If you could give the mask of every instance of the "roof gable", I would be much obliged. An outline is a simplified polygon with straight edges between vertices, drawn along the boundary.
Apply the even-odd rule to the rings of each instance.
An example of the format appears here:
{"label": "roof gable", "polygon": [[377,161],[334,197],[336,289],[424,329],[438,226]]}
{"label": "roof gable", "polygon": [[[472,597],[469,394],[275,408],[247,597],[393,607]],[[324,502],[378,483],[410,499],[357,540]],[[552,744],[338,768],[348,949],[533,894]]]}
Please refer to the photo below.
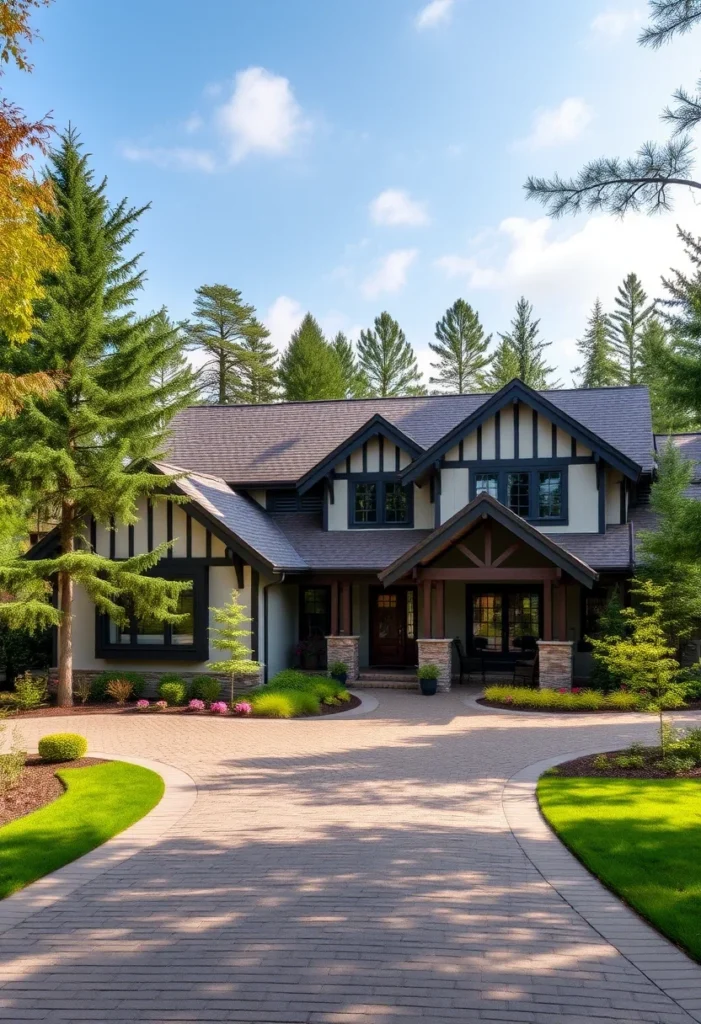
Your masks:
{"label": "roof gable", "polygon": [[518,379],[514,379],[493,395],[456,425],[404,471],[402,475],[403,481],[408,483],[421,477],[451,449],[459,440],[503,408],[513,403],[520,402],[532,408],[597,454],[601,455],[612,466],[635,481],[643,470],[641,466],[597,434],[551,402],[542,394],[532,389]]}

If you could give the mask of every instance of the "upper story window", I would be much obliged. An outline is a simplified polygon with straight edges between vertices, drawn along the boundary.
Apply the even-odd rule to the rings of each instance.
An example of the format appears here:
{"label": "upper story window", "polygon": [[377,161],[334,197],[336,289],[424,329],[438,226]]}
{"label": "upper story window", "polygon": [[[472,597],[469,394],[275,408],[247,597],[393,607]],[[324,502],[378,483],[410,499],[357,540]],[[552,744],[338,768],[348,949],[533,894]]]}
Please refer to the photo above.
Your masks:
{"label": "upper story window", "polygon": [[486,492],[508,507],[511,511],[525,519],[563,523],[567,518],[566,485],[566,472],[562,470],[536,469],[526,471],[510,469],[474,473],[471,496]]}
{"label": "upper story window", "polygon": [[350,506],[349,527],[407,527],[413,525],[413,510],[411,498],[411,487],[403,487],[400,482],[379,479],[371,481],[350,482]]}

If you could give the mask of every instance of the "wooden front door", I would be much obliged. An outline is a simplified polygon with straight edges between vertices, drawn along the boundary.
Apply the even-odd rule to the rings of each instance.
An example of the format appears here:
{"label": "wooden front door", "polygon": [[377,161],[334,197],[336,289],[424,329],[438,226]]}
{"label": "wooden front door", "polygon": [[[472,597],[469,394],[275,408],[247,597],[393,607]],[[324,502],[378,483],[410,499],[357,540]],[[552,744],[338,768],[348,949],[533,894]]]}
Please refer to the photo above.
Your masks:
{"label": "wooden front door", "polygon": [[370,624],[371,628],[371,639],[370,660],[371,664],[381,666],[414,666],[417,660],[416,629],[417,593],[414,587],[408,588],[372,588],[371,593]]}

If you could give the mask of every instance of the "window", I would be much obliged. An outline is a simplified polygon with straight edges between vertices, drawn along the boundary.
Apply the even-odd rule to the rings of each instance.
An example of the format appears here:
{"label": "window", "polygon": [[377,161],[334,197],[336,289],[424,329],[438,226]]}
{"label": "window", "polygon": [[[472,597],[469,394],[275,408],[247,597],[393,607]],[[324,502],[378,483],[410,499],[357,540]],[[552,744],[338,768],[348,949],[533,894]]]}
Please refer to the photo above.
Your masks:
{"label": "window", "polygon": [[355,489],[354,522],[360,524],[375,524],[377,521],[377,483],[357,483]]}
{"label": "window", "polygon": [[413,486],[405,487],[398,481],[379,478],[375,480],[351,482],[349,490],[349,527],[403,527],[411,526],[413,522]]}
{"label": "window", "polygon": [[524,518],[528,518],[530,511],[529,484],[530,473],[509,473],[507,477],[507,504],[511,511]]}
{"label": "window", "polygon": [[485,493],[498,500],[499,494],[499,473],[477,473],[475,479],[475,490],[476,494]]}
{"label": "window", "polygon": [[304,641],[313,638],[323,638],[330,633],[330,596],[328,587],[307,587],[302,590],[300,606],[301,610],[300,637]]}
{"label": "window", "polygon": [[405,524],[408,520],[408,498],[406,489],[399,483],[389,483],[385,485],[384,520],[386,524]]}
{"label": "window", "polygon": [[538,518],[560,518],[562,514],[562,473],[558,471],[546,471],[538,473]]}

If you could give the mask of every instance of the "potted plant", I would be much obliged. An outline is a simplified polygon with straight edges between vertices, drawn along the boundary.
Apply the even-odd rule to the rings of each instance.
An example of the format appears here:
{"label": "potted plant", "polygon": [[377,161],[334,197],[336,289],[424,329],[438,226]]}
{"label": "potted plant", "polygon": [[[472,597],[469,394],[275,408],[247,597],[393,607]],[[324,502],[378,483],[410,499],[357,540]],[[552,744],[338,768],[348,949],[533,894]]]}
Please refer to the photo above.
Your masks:
{"label": "potted plant", "polygon": [[348,676],[348,667],[346,663],[339,661],[332,663],[329,668],[329,672],[330,676],[341,684],[345,686]]}
{"label": "potted plant", "polygon": [[439,667],[433,664],[427,664],[420,666],[417,673],[422,694],[425,695],[435,695],[437,691],[437,683],[440,672]]}

